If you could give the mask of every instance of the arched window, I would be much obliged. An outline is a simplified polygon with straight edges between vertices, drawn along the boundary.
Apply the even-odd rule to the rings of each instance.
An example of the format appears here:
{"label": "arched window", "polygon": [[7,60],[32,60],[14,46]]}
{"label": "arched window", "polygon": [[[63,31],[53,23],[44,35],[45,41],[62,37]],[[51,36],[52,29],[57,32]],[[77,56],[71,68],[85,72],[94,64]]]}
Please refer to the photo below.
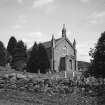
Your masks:
{"label": "arched window", "polygon": [[60,71],[65,71],[66,67],[65,57],[61,57],[60,59],[60,63],[59,67]]}
{"label": "arched window", "polygon": [[70,69],[72,69],[72,60],[70,58],[69,62],[70,60]]}

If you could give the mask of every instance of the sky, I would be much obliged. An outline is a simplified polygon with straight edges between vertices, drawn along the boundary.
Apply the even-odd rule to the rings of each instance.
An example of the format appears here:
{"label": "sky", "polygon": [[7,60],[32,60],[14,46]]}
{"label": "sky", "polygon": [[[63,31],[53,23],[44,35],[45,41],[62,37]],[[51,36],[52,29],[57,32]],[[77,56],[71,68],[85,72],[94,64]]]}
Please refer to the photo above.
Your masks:
{"label": "sky", "polygon": [[51,40],[53,33],[56,39],[57,38],[61,37],[61,31],[64,23],[66,26],[68,40],[69,39],[72,43],[74,39],[75,38],[77,46],[77,59],[79,60],[86,61],[90,61],[89,52],[90,48],[94,48],[95,44],[100,36],[101,33],[105,31],[105,0],[0,0],[0,39],[4,44],[6,47],[11,36],[15,36],[17,40],[23,40],[29,49],[32,45],[33,45],[35,41],[39,43],[40,42],[44,42],[50,40]]}

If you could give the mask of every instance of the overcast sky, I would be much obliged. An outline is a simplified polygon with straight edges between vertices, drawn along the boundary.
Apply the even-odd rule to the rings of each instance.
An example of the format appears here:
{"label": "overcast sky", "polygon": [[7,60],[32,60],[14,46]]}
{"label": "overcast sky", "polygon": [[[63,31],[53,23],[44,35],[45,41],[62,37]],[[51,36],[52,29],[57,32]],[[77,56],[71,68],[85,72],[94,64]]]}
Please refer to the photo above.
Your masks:
{"label": "overcast sky", "polygon": [[105,31],[105,0],[0,0],[0,40],[4,42],[5,46],[6,46],[10,37],[10,36],[14,36],[19,40],[21,39],[27,44],[28,48],[33,45],[34,41],[41,42],[48,41],[46,40],[51,40],[52,34],[54,34],[56,39],[57,38],[61,37],[61,32],[63,23],[64,24],[66,24],[67,34],[67,36],[72,43],[75,37],[77,44],[78,60],[89,61],[89,58],[88,53],[90,48],[93,47],[102,32]]}

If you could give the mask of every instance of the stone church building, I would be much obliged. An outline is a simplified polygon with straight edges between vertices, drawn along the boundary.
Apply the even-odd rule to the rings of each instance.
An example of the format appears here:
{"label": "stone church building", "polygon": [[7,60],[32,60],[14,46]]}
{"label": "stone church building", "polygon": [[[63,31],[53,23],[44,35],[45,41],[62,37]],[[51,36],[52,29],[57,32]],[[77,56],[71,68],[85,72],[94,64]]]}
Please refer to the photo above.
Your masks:
{"label": "stone church building", "polygon": [[75,39],[73,43],[70,42],[70,41],[67,37],[65,25],[63,25],[61,38],[57,39],[54,38],[54,34],[52,37],[51,41],[46,42],[42,43],[45,48],[46,48],[50,62],[51,68],[52,73],[53,71],[57,72],[66,71],[76,71],[77,69],[77,52],[76,47],[76,43]]}

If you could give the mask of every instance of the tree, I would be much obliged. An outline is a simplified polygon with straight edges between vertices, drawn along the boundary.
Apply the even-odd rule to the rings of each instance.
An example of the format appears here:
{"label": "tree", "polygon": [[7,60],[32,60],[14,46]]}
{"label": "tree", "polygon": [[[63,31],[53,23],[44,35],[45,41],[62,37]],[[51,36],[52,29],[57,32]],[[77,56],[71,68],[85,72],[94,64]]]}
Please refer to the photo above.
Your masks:
{"label": "tree", "polygon": [[10,36],[12,37],[10,38],[7,46],[7,62],[11,63],[13,58],[14,50],[17,44],[17,41],[15,37],[14,36]]}
{"label": "tree", "polygon": [[15,37],[13,35],[9,40],[7,47],[7,51],[11,54],[9,55],[13,55],[14,51],[15,46],[16,48],[17,42],[17,41]]}
{"label": "tree", "polygon": [[91,49],[90,53],[89,53],[92,58],[91,62],[91,66],[89,72],[90,74],[98,78],[99,77],[100,77],[104,78],[105,76],[105,32],[103,32],[98,40],[98,41],[94,49]]}
{"label": "tree", "polygon": [[5,66],[6,62],[6,57],[7,53],[6,55],[6,50],[2,42],[0,40],[0,66]]}
{"label": "tree", "polygon": [[27,58],[26,47],[23,41],[21,39],[19,42],[18,40],[16,47],[14,48],[13,59],[12,63],[14,67],[18,70],[20,70],[24,69],[25,64],[26,66]]}
{"label": "tree", "polygon": [[39,53],[39,68],[41,73],[45,73],[48,72],[49,66],[50,68],[50,64],[49,60],[48,55],[44,46],[40,43],[39,46],[38,55]]}
{"label": "tree", "polygon": [[38,46],[36,42],[35,42],[30,53],[30,56],[27,63],[27,71],[30,72],[34,73],[38,73],[39,65],[39,61],[38,50]]}
{"label": "tree", "polygon": [[42,43],[38,44],[35,42],[33,47],[30,53],[30,55],[27,65],[27,71],[30,72],[38,73],[39,72],[44,73],[48,72],[48,70],[50,66],[50,64],[46,50],[42,44],[40,44]]}

